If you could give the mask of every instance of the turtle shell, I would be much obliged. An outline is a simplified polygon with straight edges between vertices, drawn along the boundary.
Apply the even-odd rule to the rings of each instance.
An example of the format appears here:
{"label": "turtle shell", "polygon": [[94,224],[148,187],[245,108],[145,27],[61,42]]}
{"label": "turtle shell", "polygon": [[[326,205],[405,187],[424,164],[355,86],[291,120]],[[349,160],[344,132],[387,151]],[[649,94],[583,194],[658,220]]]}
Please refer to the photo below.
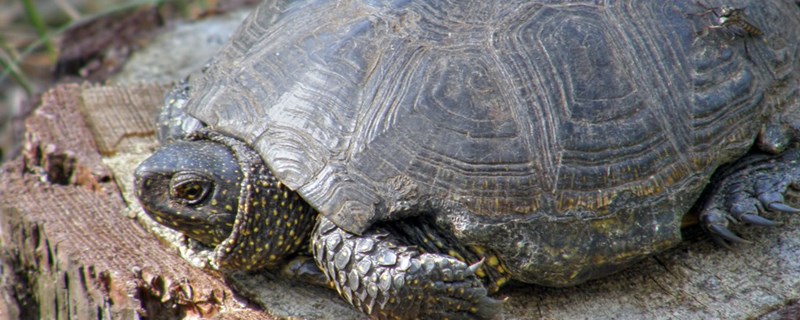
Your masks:
{"label": "turtle shell", "polygon": [[566,285],[603,275],[644,255],[672,246],[680,240],[681,219],[697,200],[717,167],[744,155],[782,102],[766,97],[797,94],[775,89],[777,82],[796,76],[797,43],[798,17],[781,12],[796,4],[790,1],[764,7],[757,1],[740,1],[752,23],[759,25],[771,41],[751,41],[747,59],[742,39],[722,28],[708,29],[715,19],[693,1],[621,1],[608,3],[565,1],[352,1],[265,1],[245,22],[234,38],[203,74],[191,81],[193,96],[185,108],[212,128],[240,138],[256,149],[281,181],[340,227],[355,234],[366,231],[373,223],[428,213],[463,242],[494,248],[519,280],[550,285]]}

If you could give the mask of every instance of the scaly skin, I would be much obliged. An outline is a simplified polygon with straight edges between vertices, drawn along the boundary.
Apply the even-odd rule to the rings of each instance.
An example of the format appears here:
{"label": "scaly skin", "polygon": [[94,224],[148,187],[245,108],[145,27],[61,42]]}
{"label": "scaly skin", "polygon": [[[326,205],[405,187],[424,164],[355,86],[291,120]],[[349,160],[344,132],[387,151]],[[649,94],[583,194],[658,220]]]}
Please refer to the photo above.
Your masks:
{"label": "scaly skin", "polygon": [[489,297],[482,281],[475,273],[482,263],[477,263],[470,266],[449,255],[425,253],[413,246],[401,244],[397,237],[383,229],[372,230],[360,236],[347,233],[322,216],[313,235],[315,257],[342,297],[357,308],[377,319],[487,319],[495,316],[499,313],[500,302]]}
{"label": "scaly skin", "polygon": [[[348,233],[318,214],[295,193],[284,186],[271,174],[255,151],[241,141],[203,128],[183,141],[167,145],[140,165],[135,174],[136,193],[146,212],[159,222],[215,249],[215,261],[222,270],[253,270],[282,268],[281,273],[305,282],[335,287],[347,301],[374,318],[383,319],[488,319],[497,315],[500,302],[488,297],[488,292],[494,292],[511,277],[496,256],[479,247],[467,248],[423,220],[408,220],[377,227],[362,237]],[[307,257],[309,240],[313,240],[316,266]],[[312,237],[315,219],[319,226]]]}

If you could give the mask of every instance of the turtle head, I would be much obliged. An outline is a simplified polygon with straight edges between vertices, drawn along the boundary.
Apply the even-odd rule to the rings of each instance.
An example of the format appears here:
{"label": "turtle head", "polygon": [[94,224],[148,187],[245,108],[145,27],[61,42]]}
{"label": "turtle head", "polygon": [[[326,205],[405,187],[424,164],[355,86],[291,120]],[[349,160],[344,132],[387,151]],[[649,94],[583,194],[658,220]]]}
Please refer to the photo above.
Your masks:
{"label": "turtle head", "polygon": [[221,144],[206,140],[199,141],[179,141],[165,146],[139,165],[134,174],[136,194],[145,211],[159,223],[176,230],[208,246],[216,246],[230,235],[235,220],[239,194],[238,186],[243,179],[236,159],[230,149]]}
{"label": "turtle head", "polygon": [[292,255],[307,245],[317,214],[300,196],[281,183],[272,174],[259,155],[242,141],[204,128],[184,140],[168,144],[138,166],[135,172],[135,192],[145,211],[158,222],[204,244],[215,248],[215,262],[221,269],[252,270],[281,265],[288,256]]}

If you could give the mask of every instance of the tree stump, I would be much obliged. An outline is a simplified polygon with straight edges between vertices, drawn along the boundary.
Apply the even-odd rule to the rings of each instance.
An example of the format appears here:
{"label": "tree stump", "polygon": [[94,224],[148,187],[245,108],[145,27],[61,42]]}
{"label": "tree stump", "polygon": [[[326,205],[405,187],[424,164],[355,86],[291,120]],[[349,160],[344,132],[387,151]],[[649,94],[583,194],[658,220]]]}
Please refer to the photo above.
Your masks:
{"label": "tree stump", "polygon": [[[164,91],[163,86],[99,87],[72,85],[60,85],[43,95],[41,105],[27,120],[23,155],[3,165],[0,177],[0,244],[2,250],[2,277],[5,318],[40,319],[172,319],[198,316],[220,318],[271,319],[267,315],[247,306],[216,275],[193,267],[169,250],[127,215],[127,208],[112,173],[104,163],[100,152],[108,156],[127,152],[131,140],[152,140],[152,112],[161,102]],[[97,140],[90,130],[83,112],[95,112],[101,105],[107,112],[94,114],[99,128],[110,128],[104,133],[109,139]],[[140,112],[125,113],[125,108],[139,108]]]}

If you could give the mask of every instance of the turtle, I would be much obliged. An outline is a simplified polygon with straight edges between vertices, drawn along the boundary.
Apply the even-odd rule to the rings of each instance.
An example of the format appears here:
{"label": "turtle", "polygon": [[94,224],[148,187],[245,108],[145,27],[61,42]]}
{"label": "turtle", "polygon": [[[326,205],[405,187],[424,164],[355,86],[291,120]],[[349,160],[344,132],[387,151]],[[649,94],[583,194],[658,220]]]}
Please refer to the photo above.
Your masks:
{"label": "turtle", "polygon": [[769,214],[800,212],[783,201],[785,191],[800,186],[799,46],[800,11],[793,1],[728,1],[737,11],[736,24],[721,18],[717,1],[571,1],[319,0],[262,2],[208,65],[168,94],[156,124],[161,147],[135,170],[135,191],[141,205],[153,219],[211,248],[220,271],[280,272],[334,288],[344,300],[375,319],[409,318],[483,319],[496,317],[503,305],[496,295],[508,281],[547,286],[569,286],[614,273],[643,258],[680,244],[684,226],[693,221],[722,246],[745,241],[732,225],[772,226],[778,224]]}

